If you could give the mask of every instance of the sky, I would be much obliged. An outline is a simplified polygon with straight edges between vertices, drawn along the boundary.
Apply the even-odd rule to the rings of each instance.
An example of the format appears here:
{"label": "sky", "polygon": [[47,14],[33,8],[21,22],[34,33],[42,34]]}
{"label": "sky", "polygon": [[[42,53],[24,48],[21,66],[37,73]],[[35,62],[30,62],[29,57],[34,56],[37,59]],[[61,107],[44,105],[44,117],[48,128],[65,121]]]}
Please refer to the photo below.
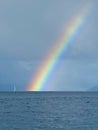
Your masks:
{"label": "sky", "polygon": [[62,32],[63,27],[68,24],[72,17],[76,15],[84,7],[86,3],[92,2],[92,8],[88,11],[88,15],[83,26],[82,27],[80,32],[76,36],[72,46],[67,53],[63,53],[60,58],[59,63],[55,68],[51,76],[47,82],[47,86],[43,90],[52,91],[84,91],[89,89],[97,85],[98,85],[98,41],[97,37],[98,31],[98,14],[97,16],[98,8],[98,0],[13,0],[0,0],[0,91],[13,91],[14,83],[17,91],[23,91],[27,90],[28,85],[30,81],[34,77],[37,70],[41,64],[44,56],[49,52],[49,48],[51,48]]}

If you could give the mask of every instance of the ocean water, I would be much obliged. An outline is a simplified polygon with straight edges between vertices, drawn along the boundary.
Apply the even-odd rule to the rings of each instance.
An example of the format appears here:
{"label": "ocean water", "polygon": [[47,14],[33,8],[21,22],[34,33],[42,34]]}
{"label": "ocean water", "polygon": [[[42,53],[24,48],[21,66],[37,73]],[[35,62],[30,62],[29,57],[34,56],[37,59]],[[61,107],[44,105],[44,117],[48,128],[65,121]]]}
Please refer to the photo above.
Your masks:
{"label": "ocean water", "polygon": [[98,130],[98,93],[96,92],[15,92],[9,93],[11,92],[6,93],[2,92],[4,93],[0,93],[0,130]]}

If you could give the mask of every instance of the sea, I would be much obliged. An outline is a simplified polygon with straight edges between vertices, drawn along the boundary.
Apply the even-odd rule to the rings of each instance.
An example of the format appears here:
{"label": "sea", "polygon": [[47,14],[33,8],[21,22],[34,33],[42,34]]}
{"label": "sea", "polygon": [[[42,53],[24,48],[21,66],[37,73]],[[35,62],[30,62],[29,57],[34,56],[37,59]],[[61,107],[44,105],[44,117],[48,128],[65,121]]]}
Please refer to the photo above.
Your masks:
{"label": "sea", "polygon": [[96,92],[1,92],[0,95],[0,130],[98,130],[98,93]]}

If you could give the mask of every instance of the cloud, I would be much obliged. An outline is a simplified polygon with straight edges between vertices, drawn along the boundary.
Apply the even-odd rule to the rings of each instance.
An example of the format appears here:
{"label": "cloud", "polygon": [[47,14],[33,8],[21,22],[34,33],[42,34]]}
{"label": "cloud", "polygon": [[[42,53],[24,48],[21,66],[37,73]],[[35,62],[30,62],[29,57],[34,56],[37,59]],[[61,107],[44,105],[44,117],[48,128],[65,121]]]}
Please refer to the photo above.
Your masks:
{"label": "cloud", "polygon": [[61,60],[59,64],[57,65],[59,66],[55,66],[50,76],[49,78],[48,76],[48,83],[47,81],[44,87],[45,90],[60,90],[75,91],[79,91],[83,90],[81,91],[88,90],[86,89],[96,85],[97,83],[98,85],[98,79],[97,81],[98,75],[98,64],[97,60],[94,60],[93,63],[91,59],[91,61],[85,61],[85,62],[82,60],[79,61],[75,60],[65,60],[67,61]]}
{"label": "cloud", "polygon": [[[69,22],[69,21],[73,15],[77,14],[77,10],[79,10],[84,6],[86,2],[84,0],[80,3],[79,1],[65,1],[63,0],[62,2],[57,0],[50,1],[46,1],[45,3],[39,1],[34,1],[28,0],[28,2],[23,0],[19,1],[14,1],[10,0],[6,5],[6,0],[3,2],[1,2],[2,7],[0,12],[1,18],[1,27],[0,34],[1,32],[0,49],[0,53],[4,59],[14,59],[25,60],[30,59],[28,60],[38,59],[42,59],[42,58],[46,53],[48,48],[51,48],[56,39],[58,39],[58,38],[62,31],[61,29],[65,24]],[[82,37],[78,44],[76,42],[76,46],[83,48],[84,44],[88,44],[89,40],[85,41],[85,37],[84,38]],[[95,25],[94,26],[89,24],[89,25],[88,29],[86,26],[86,29],[91,32]],[[91,23],[95,21],[94,18],[92,21],[93,13],[91,17],[87,20]],[[94,36],[90,34],[89,34],[87,38],[86,39],[88,39],[92,40]],[[78,54],[78,48],[77,48],[73,51],[75,52],[75,50]],[[81,39],[82,41],[84,40],[84,43],[81,43]],[[84,31],[82,34],[83,35]]]}
{"label": "cloud", "polygon": [[31,71],[32,67],[32,64],[29,62],[23,61],[19,61],[18,63],[21,68],[27,71]]}
{"label": "cloud", "polygon": [[[1,77],[0,82],[8,82],[27,83],[32,76],[34,76],[44,56],[46,56],[49,51],[62,32],[62,28],[67,25],[71,18],[77,14],[85,5],[88,0],[82,0],[81,2],[78,0],[71,1],[65,0],[60,1],[58,0],[48,0],[43,2],[39,0],[23,0],[17,1],[9,0],[0,1],[0,57],[1,61],[0,68],[0,75]],[[63,90],[74,90],[78,89],[81,90],[85,90],[85,86],[89,87],[90,86],[97,83],[97,64],[98,66],[97,59],[98,51],[97,36],[98,32],[97,25],[98,21],[97,10],[97,0],[95,0],[95,5],[90,11],[88,16],[84,20],[84,24],[81,29],[81,30],[77,35],[74,40],[68,52],[64,52],[60,58],[60,63],[53,72],[51,81],[49,79],[48,89]]]}

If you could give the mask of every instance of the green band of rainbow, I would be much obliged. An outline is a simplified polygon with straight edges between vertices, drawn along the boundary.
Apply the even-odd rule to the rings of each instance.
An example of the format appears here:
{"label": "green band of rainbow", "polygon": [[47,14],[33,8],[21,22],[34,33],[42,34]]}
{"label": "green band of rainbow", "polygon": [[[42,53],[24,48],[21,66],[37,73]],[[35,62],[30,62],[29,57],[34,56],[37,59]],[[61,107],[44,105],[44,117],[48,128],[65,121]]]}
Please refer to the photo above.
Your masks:
{"label": "green band of rainbow", "polygon": [[88,11],[90,10],[91,4],[92,3],[90,3],[86,5],[78,16],[75,16],[68,25],[67,28],[65,26],[63,33],[55,43],[51,50],[49,52],[46,56],[42,61],[42,63],[38,69],[34,76],[31,80],[27,88],[28,91],[40,91],[44,90],[45,86],[45,84],[47,81],[47,80],[55,67],[58,61],[59,57],[62,53],[67,51],[69,45],[72,44],[72,40],[76,35],[82,26],[84,22],[86,17],[87,17]]}

